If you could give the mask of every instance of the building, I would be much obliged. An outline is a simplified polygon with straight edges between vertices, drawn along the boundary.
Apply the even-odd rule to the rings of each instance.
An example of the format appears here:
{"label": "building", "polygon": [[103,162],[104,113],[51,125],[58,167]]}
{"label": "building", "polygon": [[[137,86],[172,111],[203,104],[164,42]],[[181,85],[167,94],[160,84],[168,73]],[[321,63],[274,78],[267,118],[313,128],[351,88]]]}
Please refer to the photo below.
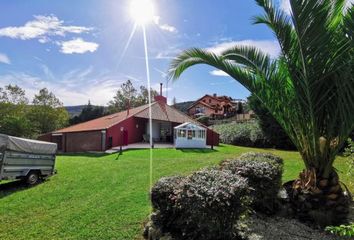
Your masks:
{"label": "building", "polygon": [[[41,136],[39,139],[57,143],[59,151],[66,152],[104,151],[113,147],[146,141],[144,142],[149,142],[149,105],[147,104],[136,108],[102,117],[82,123],[78,124]],[[165,97],[161,95],[155,97],[155,102],[151,104],[152,116],[152,135],[154,142],[168,142],[173,143],[174,137],[174,127],[186,122],[191,122],[200,125],[202,125],[183,113],[168,105]],[[207,132],[206,141],[208,145],[218,145],[219,141],[219,135],[207,127]]]}
{"label": "building", "polygon": [[175,143],[175,147],[178,148],[206,148],[206,135],[207,129],[204,127],[193,123],[187,122],[182,124],[175,127],[174,126]]}
{"label": "building", "polygon": [[188,115],[195,117],[206,116],[213,118],[218,118],[229,117],[235,115],[237,111],[237,102],[233,101],[234,100],[230,97],[224,96],[217,96],[216,94],[210,95],[206,94],[206,95],[194,102],[188,109]]}

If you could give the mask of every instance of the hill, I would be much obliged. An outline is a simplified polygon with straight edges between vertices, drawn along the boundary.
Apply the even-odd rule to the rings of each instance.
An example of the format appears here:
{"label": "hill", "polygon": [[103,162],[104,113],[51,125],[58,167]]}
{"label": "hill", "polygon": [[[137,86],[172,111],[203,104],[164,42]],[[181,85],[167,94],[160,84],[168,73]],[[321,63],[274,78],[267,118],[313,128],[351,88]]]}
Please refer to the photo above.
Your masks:
{"label": "hill", "polygon": [[187,113],[187,109],[196,101],[187,101],[185,102],[177,103],[174,105],[172,105],[173,107],[182,112]]}

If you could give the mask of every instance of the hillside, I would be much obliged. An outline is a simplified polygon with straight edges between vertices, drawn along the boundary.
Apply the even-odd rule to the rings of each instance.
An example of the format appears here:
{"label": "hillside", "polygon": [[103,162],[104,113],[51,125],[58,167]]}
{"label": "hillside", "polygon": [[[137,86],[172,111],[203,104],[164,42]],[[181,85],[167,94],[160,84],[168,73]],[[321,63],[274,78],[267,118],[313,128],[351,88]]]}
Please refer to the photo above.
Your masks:
{"label": "hillside", "polygon": [[187,101],[185,102],[177,103],[174,105],[172,105],[173,107],[182,112],[187,113],[187,109],[196,101]]}
{"label": "hillside", "polygon": [[71,118],[75,116],[77,116],[81,113],[82,109],[87,105],[78,105],[76,106],[64,106],[67,111],[68,111],[69,115]]}

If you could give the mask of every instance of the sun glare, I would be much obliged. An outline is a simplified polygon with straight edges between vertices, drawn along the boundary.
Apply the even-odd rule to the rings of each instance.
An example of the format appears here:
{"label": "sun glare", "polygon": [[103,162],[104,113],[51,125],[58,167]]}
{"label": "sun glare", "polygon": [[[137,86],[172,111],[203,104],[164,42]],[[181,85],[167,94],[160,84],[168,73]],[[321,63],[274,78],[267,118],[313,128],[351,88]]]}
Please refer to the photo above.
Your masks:
{"label": "sun glare", "polygon": [[131,0],[130,8],[130,12],[131,16],[137,24],[142,25],[144,25],[148,23],[153,21],[154,17],[154,6],[151,0]]}

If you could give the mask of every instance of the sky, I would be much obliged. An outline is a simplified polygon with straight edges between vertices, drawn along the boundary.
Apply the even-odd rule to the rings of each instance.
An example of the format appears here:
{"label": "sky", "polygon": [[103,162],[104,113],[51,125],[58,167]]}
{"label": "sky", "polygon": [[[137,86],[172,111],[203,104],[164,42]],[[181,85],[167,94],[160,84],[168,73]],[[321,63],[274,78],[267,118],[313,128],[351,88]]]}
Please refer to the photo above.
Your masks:
{"label": "sky", "polygon": [[[41,88],[46,87],[56,95],[66,106],[86,104],[89,100],[96,105],[106,105],[123,82],[130,79],[136,87],[147,84],[146,76],[142,27],[138,26],[133,34],[134,22],[129,13],[130,0],[64,0],[58,1],[36,0],[29,1],[17,0],[5,0],[0,2],[0,87],[10,84],[16,84],[25,89],[27,96],[31,99]],[[197,99],[205,94],[227,95],[237,99],[245,99],[250,93],[236,81],[222,72],[205,65],[198,65],[187,70],[177,81],[171,82],[165,76],[172,58],[183,50],[193,47],[199,47],[217,52],[235,44],[255,45],[275,57],[279,54],[279,46],[271,31],[265,25],[252,25],[252,17],[263,13],[253,0],[154,0],[155,14],[154,21],[146,26],[152,88],[158,89],[161,81],[164,85],[164,94],[171,103],[173,96],[179,102]],[[290,12],[287,0],[278,0],[277,4],[286,11]]]}

